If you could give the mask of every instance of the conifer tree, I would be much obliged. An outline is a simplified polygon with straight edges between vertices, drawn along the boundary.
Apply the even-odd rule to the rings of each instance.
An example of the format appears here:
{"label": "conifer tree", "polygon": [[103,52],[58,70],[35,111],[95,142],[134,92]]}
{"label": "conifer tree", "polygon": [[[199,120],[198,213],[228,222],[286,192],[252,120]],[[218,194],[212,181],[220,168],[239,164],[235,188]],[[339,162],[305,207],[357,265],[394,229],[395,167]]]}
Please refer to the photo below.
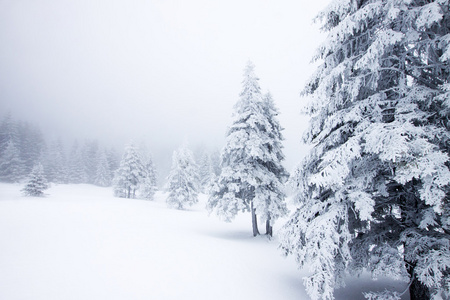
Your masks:
{"label": "conifer tree", "polygon": [[111,185],[112,180],[112,176],[108,162],[107,156],[105,151],[100,150],[98,154],[97,155],[97,167],[94,182],[95,185],[106,187]]}
{"label": "conifer tree", "polygon": [[119,167],[120,155],[118,155],[116,150],[115,148],[111,148],[107,150],[108,165],[110,166],[110,170],[113,175],[118,168]]}
{"label": "conifer tree", "polygon": [[17,148],[12,140],[9,140],[5,148],[0,157],[0,181],[7,182],[17,182],[21,179],[24,172],[24,165],[20,157],[19,149]]}
{"label": "conifer tree", "polygon": [[44,195],[44,190],[48,189],[48,185],[44,175],[42,164],[38,163],[38,164],[34,166],[23,189],[22,188],[22,193],[26,196],[31,196],[40,197]]}
{"label": "conifer tree", "polygon": [[3,118],[0,124],[0,156],[7,147],[10,141],[17,147],[19,143],[18,130],[17,125],[12,118],[12,117],[11,113],[7,113]]}
{"label": "conifer tree", "polygon": [[203,193],[208,193],[212,178],[213,178],[214,172],[210,156],[206,151],[204,151],[201,156],[199,160],[199,172],[200,188]]}
{"label": "conifer tree", "polygon": [[84,171],[87,177],[87,182],[85,183],[89,183],[91,184],[95,182],[96,178],[97,167],[98,161],[97,162],[98,157],[98,153],[99,149],[97,140],[85,140],[85,141],[82,147],[82,152]]}
{"label": "conifer tree", "polygon": [[144,160],[144,178],[143,178],[139,188],[139,192],[140,198],[149,200],[153,200],[154,199],[154,195],[157,190],[157,186],[156,169],[153,162],[151,155],[147,155],[147,156]]}
{"label": "conifer tree", "polygon": [[279,218],[287,215],[288,211],[285,201],[286,196],[284,190],[284,186],[289,176],[282,163],[285,157],[282,151],[283,147],[282,142],[284,138],[282,134],[282,128],[277,117],[279,113],[276,107],[271,94],[267,93],[264,97],[263,102],[263,106],[265,117],[269,124],[264,130],[264,135],[266,140],[264,147],[266,152],[261,162],[265,168],[266,177],[258,189],[260,194],[256,203],[256,211],[266,222],[266,234],[272,236],[272,222]]}
{"label": "conifer tree", "polygon": [[18,135],[18,147],[20,154],[20,158],[23,162],[24,166],[24,175],[29,174],[36,163],[42,156],[43,151],[45,148],[45,141],[43,136],[39,128],[29,123],[25,122],[20,122],[17,127]]}
{"label": "conifer tree", "polygon": [[[294,255],[301,266],[310,266],[312,275],[303,280],[311,299],[334,299],[333,293],[347,273],[359,273],[366,268],[375,276],[382,275],[408,279],[411,299],[449,298],[448,288],[450,280],[449,215],[448,189],[450,181],[448,146],[449,136],[448,132],[449,102],[449,19],[448,1],[376,1],[334,1],[319,15],[324,23],[323,29],[329,32],[327,41],[319,48],[317,58],[324,60],[304,90],[311,100],[306,110],[311,117],[310,125],[304,136],[304,141],[315,145],[296,173],[298,208],[287,224],[281,246],[285,253]],[[394,292],[372,293],[365,294],[368,299],[399,299],[400,295]]]}
{"label": "conifer tree", "polygon": [[166,202],[169,207],[179,209],[184,209],[198,202],[198,196],[199,184],[198,171],[191,151],[184,145],[174,152],[172,158],[172,165],[170,173],[167,179],[166,189],[169,193]]}
{"label": "conifer tree", "polygon": [[254,72],[254,65],[249,61],[244,73],[243,87],[239,100],[236,104],[233,123],[227,134],[226,145],[222,152],[221,173],[211,192],[207,207],[210,212],[214,211],[226,221],[231,221],[238,212],[250,211],[252,216],[253,236],[259,235],[257,223],[257,215],[267,222],[267,234],[271,235],[271,222],[287,213],[284,197],[281,186],[287,174],[280,162],[284,157],[281,152],[281,127],[277,127],[277,121],[270,119],[276,115],[273,107],[265,107],[271,102],[262,96],[258,80]]}
{"label": "conifer tree", "polygon": [[46,177],[49,182],[60,183],[68,183],[68,169],[67,164],[66,157],[62,140],[59,138],[50,143],[49,148],[45,151],[44,156],[44,169],[46,173]]}
{"label": "conifer tree", "polygon": [[221,165],[220,167],[221,161],[220,152],[218,149],[214,149],[211,153],[210,157],[211,165],[213,172],[213,173],[215,176],[219,176],[221,172]]}
{"label": "conifer tree", "polygon": [[79,145],[77,140],[73,144],[69,155],[68,164],[68,182],[77,184],[82,183],[88,183],[88,177],[85,171],[83,155],[83,150]]}
{"label": "conifer tree", "polygon": [[116,171],[115,176],[113,182],[114,188],[114,192],[115,196],[119,197],[128,198],[135,198],[138,187],[144,177],[144,169],[140,155],[136,147],[132,143],[127,146],[124,153],[119,167]]}

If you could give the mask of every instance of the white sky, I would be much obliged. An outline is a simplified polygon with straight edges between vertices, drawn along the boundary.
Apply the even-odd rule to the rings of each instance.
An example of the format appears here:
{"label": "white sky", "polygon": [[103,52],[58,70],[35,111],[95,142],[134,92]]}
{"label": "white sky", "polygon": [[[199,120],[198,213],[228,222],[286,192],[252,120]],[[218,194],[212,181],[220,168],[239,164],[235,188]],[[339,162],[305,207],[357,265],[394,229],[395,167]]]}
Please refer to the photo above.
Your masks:
{"label": "white sky", "polygon": [[305,82],[315,68],[310,63],[314,51],[324,38],[312,19],[329,1],[257,0],[233,0],[223,1],[201,0],[179,1],[147,0],[0,0],[0,115],[10,111],[15,119],[37,122],[45,132],[53,136],[67,136],[77,138],[98,138],[101,143],[115,143],[121,145],[133,138],[137,141],[145,140],[152,152],[175,148],[186,138],[194,145],[223,146],[226,129],[231,123],[232,108],[239,96],[244,66],[249,59],[254,62],[263,92],[270,90],[280,111],[280,123],[284,126],[286,165],[290,170],[306,153],[300,141],[307,119],[299,113],[305,100],[298,96]]}

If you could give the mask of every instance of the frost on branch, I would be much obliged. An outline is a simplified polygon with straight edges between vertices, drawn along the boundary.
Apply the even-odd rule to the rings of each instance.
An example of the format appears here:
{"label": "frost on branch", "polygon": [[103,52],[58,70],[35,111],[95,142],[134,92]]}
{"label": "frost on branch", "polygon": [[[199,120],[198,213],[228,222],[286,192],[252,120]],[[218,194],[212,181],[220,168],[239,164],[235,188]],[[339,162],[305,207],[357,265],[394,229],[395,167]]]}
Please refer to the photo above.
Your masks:
{"label": "frost on branch", "polygon": [[[298,208],[285,226],[281,247],[286,254],[294,255],[300,266],[312,266],[312,275],[304,280],[308,293],[313,299],[333,299],[333,291],[345,273],[358,273],[367,268],[375,276],[408,277],[410,282],[410,294],[425,298],[438,297],[448,298],[448,285],[450,273],[448,267],[448,250],[450,210],[449,198],[450,178],[449,168],[450,136],[449,68],[450,20],[448,0],[428,1],[394,0],[357,1],[335,0],[318,17],[329,34],[326,40],[319,48],[315,59],[321,60],[321,64],[308,82],[303,93],[309,100],[305,111],[311,116],[309,128],[303,136],[313,147],[291,179],[297,190],[296,201]],[[390,292],[366,294],[369,299],[390,298],[395,299],[400,296]],[[329,227],[320,226],[322,220],[327,220]],[[325,244],[330,253],[321,253]]]}

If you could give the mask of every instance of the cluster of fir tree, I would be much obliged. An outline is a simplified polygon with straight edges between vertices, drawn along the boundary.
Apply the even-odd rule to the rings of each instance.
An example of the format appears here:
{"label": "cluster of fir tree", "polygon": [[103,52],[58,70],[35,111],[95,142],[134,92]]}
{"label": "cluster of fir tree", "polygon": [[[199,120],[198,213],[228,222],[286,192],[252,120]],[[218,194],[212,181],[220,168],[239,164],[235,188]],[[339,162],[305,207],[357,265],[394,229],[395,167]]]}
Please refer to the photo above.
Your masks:
{"label": "cluster of fir tree", "polygon": [[59,139],[46,143],[43,135],[36,125],[25,122],[16,121],[12,119],[11,114],[7,114],[2,120],[0,124],[0,181],[7,182],[18,182],[26,178],[34,166],[40,163],[43,167],[45,176],[48,182],[61,183],[86,183],[95,184],[101,186],[111,186],[113,172],[117,167],[117,156],[114,149],[107,150],[99,146],[98,142],[86,140],[81,146],[76,140],[71,149],[67,155],[63,142]]}
{"label": "cluster of fir tree", "polygon": [[[346,274],[357,275],[367,269],[374,277],[385,276],[406,280],[405,287],[412,299],[448,299],[450,295],[450,205],[449,200],[450,100],[450,13],[448,0],[370,0],[335,0],[318,16],[329,36],[318,50],[316,59],[323,60],[304,91],[310,100],[307,111],[311,118],[309,129],[304,133],[304,140],[314,146],[291,179],[297,190],[296,200],[299,206],[285,226],[281,247],[285,253],[294,256],[301,267],[308,267],[312,274],[304,279],[306,290],[312,299],[334,299],[333,291],[343,285]],[[400,299],[401,292],[388,290],[380,293],[369,292],[364,295],[369,299]]]}
{"label": "cluster of fir tree", "polygon": [[31,171],[34,165],[42,158],[42,154],[45,148],[45,142],[42,134],[38,128],[32,124],[25,122],[20,122],[13,120],[11,114],[6,114],[2,119],[0,123],[0,181],[5,182],[18,182],[26,177]]}

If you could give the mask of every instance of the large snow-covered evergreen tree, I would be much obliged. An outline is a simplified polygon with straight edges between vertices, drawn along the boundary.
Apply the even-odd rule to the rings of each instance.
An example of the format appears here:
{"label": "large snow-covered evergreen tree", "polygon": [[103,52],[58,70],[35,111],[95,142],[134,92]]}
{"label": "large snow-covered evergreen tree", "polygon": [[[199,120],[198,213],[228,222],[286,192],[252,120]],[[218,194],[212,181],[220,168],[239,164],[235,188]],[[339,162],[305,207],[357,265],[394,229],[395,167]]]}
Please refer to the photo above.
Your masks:
{"label": "large snow-covered evergreen tree", "polygon": [[264,135],[266,140],[264,146],[266,152],[261,162],[265,166],[266,178],[259,187],[260,195],[255,204],[256,211],[266,223],[266,234],[272,236],[272,222],[281,217],[285,216],[288,212],[285,202],[286,195],[284,186],[289,176],[282,164],[285,157],[282,151],[283,147],[282,142],[284,138],[282,134],[283,129],[280,124],[278,118],[279,111],[276,107],[271,94],[267,93],[263,99],[263,108],[264,114],[270,126],[264,129]]}
{"label": "large snow-covered evergreen tree", "polygon": [[131,144],[127,146],[124,153],[118,169],[116,170],[114,179],[113,180],[114,191],[114,195],[118,197],[129,198],[136,198],[136,192],[139,187],[139,185],[144,177],[144,167],[139,153],[137,148],[131,143]]}
{"label": "large snow-covered evergreen tree", "polygon": [[199,183],[198,170],[197,166],[195,163],[192,152],[184,145],[174,152],[172,158],[172,165],[171,170],[167,179],[167,183],[165,188],[169,193],[166,201],[168,206],[177,209],[184,209],[198,202]]}
{"label": "large snow-covered evergreen tree", "polygon": [[46,179],[45,178],[44,172],[42,164],[38,163],[33,168],[23,189],[22,188],[22,193],[26,196],[31,196],[40,197],[44,195],[44,190],[48,189],[48,184]]}
{"label": "large snow-covered evergreen tree", "polygon": [[[449,213],[448,187],[450,182],[449,161],[449,91],[450,23],[448,1],[375,0],[371,1],[335,0],[319,15],[324,24],[323,29],[329,32],[326,42],[319,48],[317,58],[324,60],[304,90],[311,100],[306,109],[312,119],[303,140],[315,145],[296,173],[298,208],[286,225],[281,245],[286,254],[293,254],[301,266],[309,267],[313,273],[303,281],[312,299],[333,299],[334,289],[339,287],[346,273],[357,273],[366,268],[375,276],[385,275],[408,279],[411,299],[448,299],[450,286]],[[369,293],[365,296],[372,299],[387,297],[398,299],[399,293]]]}
{"label": "large snow-covered evergreen tree", "polygon": [[281,163],[284,157],[281,151],[281,128],[275,118],[276,112],[270,100],[263,97],[259,83],[254,71],[254,65],[249,61],[244,72],[243,88],[239,99],[234,108],[234,118],[232,126],[228,129],[226,144],[222,152],[221,174],[212,188],[207,206],[209,212],[214,211],[226,221],[232,220],[238,212],[250,211],[252,216],[253,236],[258,235],[257,214],[267,223],[267,233],[271,235],[271,222],[287,213],[282,185],[287,175]]}

